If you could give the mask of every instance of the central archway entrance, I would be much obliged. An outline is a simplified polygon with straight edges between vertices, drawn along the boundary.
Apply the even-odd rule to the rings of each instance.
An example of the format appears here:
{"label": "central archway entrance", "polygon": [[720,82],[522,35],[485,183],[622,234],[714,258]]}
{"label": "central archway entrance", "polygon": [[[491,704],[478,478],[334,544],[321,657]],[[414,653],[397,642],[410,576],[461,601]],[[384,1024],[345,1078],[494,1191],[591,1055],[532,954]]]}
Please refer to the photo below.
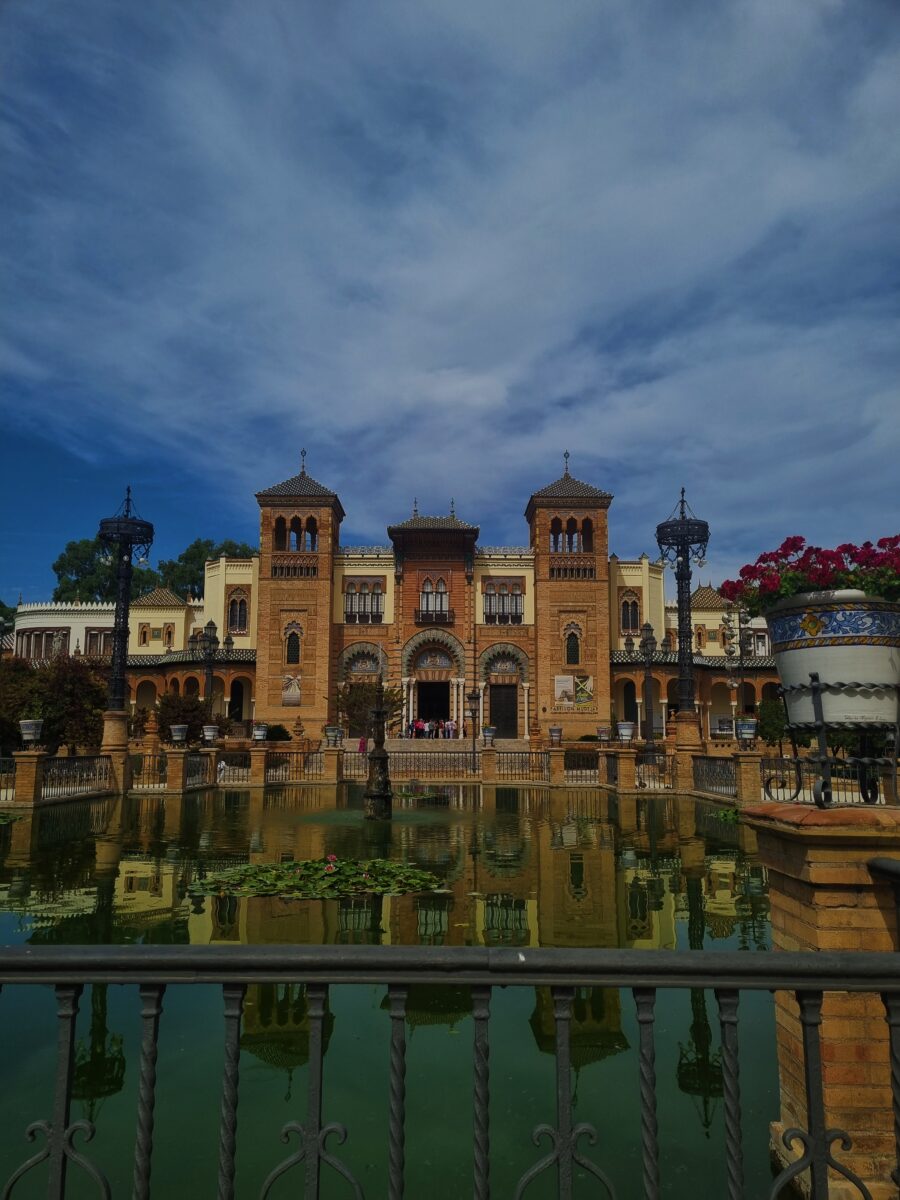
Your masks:
{"label": "central archway entrance", "polygon": [[424,720],[449,720],[451,714],[450,709],[450,685],[449,681],[418,681],[417,686],[417,716]]}

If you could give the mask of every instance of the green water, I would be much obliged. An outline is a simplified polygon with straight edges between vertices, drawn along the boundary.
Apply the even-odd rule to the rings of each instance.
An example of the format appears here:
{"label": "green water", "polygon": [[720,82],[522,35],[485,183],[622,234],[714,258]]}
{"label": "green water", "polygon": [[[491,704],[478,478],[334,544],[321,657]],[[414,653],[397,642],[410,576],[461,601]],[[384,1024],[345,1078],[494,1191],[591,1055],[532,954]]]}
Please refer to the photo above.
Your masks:
{"label": "green water", "polygon": [[[214,792],[177,799],[148,796],[53,806],[0,830],[0,929],[5,943],[58,944],[137,943],[153,944],[298,943],[606,947],[767,951],[769,942],[765,880],[743,828],[721,820],[712,806],[663,795],[627,801],[587,789],[441,788],[438,796],[405,799],[390,824],[364,822],[358,788]],[[437,1200],[471,1196],[471,1000],[463,990],[417,988],[409,994],[407,1067],[407,1198]],[[160,1031],[153,1188],[155,1197],[210,1196],[215,1191],[222,1036],[222,994],[213,987],[170,987]],[[724,1195],[724,1151],[718,1023],[711,993],[660,991],[655,1024],[663,1196],[673,1199]],[[302,989],[249,988],[241,1053],[237,1195],[255,1197],[268,1171],[296,1148],[278,1140],[282,1124],[304,1119],[308,1028]],[[620,1198],[640,1197],[636,1019],[630,992],[586,988],[577,995],[572,1032],[574,1119],[595,1125],[599,1144],[584,1149],[608,1174]],[[491,1027],[491,1135],[493,1195],[510,1197],[517,1180],[549,1147],[532,1145],[531,1129],[555,1118],[552,1005],[547,989],[508,987],[493,992]],[[329,1000],[323,1118],[347,1125],[348,1141],[330,1148],[360,1180],[368,1200],[386,1195],[388,1030],[384,987],[333,987]],[[79,1019],[79,1073],[72,1118],[91,1117],[98,1130],[86,1152],[108,1175],[115,1195],[130,1195],[139,1038],[136,988],[85,988]],[[382,903],[193,898],[190,885],[206,872],[232,863],[281,861],[326,855],[404,858],[439,874],[447,891],[433,896],[385,897]],[[54,1069],[54,999],[48,988],[7,987],[2,994],[5,1040],[0,1176],[4,1178],[35,1149],[23,1137],[29,1121],[50,1115]],[[748,993],[741,998],[741,1085],[748,1198],[766,1194],[768,1123],[778,1112],[772,998]],[[353,1195],[347,1182],[324,1166],[322,1195],[330,1200]],[[94,1197],[97,1187],[72,1165],[69,1194]],[[554,1197],[555,1177],[550,1171],[530,1185],[526,1197]],[[44,1179],[39,1168],[17,1186],[16,1196],[39,1197]],[[272,1190],[275,1198],[298,1195],[302,1171],[293,1171]],[[605,1195],[603,1188],[584,1177],[575,1196]]]}

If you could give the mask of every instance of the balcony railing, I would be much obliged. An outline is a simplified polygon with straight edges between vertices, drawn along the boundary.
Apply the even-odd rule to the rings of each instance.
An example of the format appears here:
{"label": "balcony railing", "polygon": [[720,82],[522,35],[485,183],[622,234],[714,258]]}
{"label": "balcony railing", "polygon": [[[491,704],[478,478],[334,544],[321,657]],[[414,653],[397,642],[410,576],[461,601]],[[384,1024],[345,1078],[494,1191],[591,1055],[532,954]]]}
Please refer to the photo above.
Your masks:
{"label": "balcony railing", "polygon": [[[319,1199],[323,1180],[342,1177],[348,1193],[365,1200],[366,1193],[339,1150],[346,1140],[351,1147],[369,1131],[322,1122],[329,989],[361,984],[387,987],[382,1050],[388,1066],[387,1096],[371,1095],[372,1111],[387,1112],[387,1177],[374,1173],[365,1180],[369,1198],[404,1196],[407,1157],[428,1151],[407,1138],[407,1002],[410,986],[425,984],[471,989],[472,1124],[471,1196],[487,1200],[491,1185],[491,1006],[494,987],[549,987],[552,995],[555,1095],[547,1089],[544,1122],[520,1135],[540,1147],[519,1180],[514,1196],[527,1195],[530,1181],[556,1175],[555,1195],[572,1198],[575,1171],[603,1182],[603,1195],[622,1197],[605,1175],[604,1147],[620,1133],[574,1119],[571,1031],[577,987],[619,988],[630,993],[637,1020],[637,1064],[632,1080],[620,1083],[624,1108],[636,1101],[640,1126],[640,1194],[647,1200],[658,1200],[661,1184],[660,1142],[671,1170],[690,1169],[678,1159],[680,1113],[658,1108],[655,1015],[657,989],[714,989],[718,1009],[724,1118],[724,1142],[709,1144],[710,1167],[716,1158],[725,1166],[730,1200],[744,1196],[739,999],[742,992],[788,991],[796,994],[808,1129],[786,1134],[803,1143],[803,1158],[780,1171],[766,1195],[786,1199],[793,1178],[808,1174],[816,1200],[829,1195],[829,1166],[836,1167],[860,1197],[870,1194],[842,1157],[853,1147],[844,1130],[826,1128],[820,1031],[823,992],[880,995],[892,1063],[900,1060],[900,955],[853,952],[785,953],[765,956],[737,953],[570,949],[331,946],[22,946],[0,949],[0,985],[43,984],[55,987],[57,1032],[54,1095],[45,1113],[22,1114],[23,1133],[43,1143],[11,1173],[4,1195],[31,1172],[46,1172],[48,1197],[58,1200],[80,1192],[89,1175],[98,1194],[118,1198],[87,1145],[96,1133],[92,1120],[69,1121],[76,1074],[76,1022],[84,983],[137,986],[133,1004],[142,1026],[133,1163],[133,1196],[148,1197],[154,1152],[158,1046],[166,987],[209,985],[221,988],[223,1004],[221,1093],[217,1167],[202,1193],[234,1200],[238,1140],[239,1068],[243,1010],[248,985],[304,986],[309,1028],[305,1115],[283,1127],[281,1141],[299,1143],[273,1155],[246,1193],[268,1200],[282,1176],[308,1200]],[[890,1074],[894,1111],[900,1111],[900,1071]],[[771,1043],[751,1047],[754,1057],[776,1052]],[[432,1076],[427,1086],[440,1089],[447,1081]]]}
{"label": "balcony railing", "polygon": [[513,613],[484,612],[484,624],[512,624],[517,625],[522,624],[523,617],[521,612]]}
{"label": "balcony railing", "polygon": [[278,552],[272,554],[271,563],[271,577],[276,579],[281,578],[318,578],[318,557],[315,553]]}
{"label": "balcony railing", "polygon": [[382,623],[383,615],[381,611],[361,612],[356,612],[345,610],[344,619],[344,623],[355,624],[378,624]]}
{"label": "balcony railing", "polygon": [[549,559],[549,576],[551,580],[591,580],[595,578],[596,568],[596,559],[591,555],[567,554],[552,554]]}
{"label": "balcony railing", "polygon": [[422,609],[415,609],[415,620],[416,624],[445,625],[452,625],[455,620],[455,613],[453,609],[438,610]]}

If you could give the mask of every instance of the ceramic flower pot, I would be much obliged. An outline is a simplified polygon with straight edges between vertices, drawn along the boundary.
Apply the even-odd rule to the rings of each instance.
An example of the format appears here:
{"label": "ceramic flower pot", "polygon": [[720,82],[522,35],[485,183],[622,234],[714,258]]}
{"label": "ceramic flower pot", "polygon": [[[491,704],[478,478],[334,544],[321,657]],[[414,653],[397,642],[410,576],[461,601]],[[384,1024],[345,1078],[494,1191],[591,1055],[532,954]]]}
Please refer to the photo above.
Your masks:
{"label": "ceramic flower pot", "polygon": [[340,726],[326,726],[324,731],[326,736],[327,746],[334,747],[341,745],[343,738],[343,728]]}
{"label": "ceramic flower pot", "polygon": [[172,742],[176,744],[181,744],[185,742],[187,736],[188,728],[188,724],[174,724],[170,726],[170,731]]}
{"label": "ceramic flower pot", "polygon": [[43,719],[27,719],[19,721],[20,733],[23,742],[27,745],[32,745],[37,744],[40,740],[43,724]]}
{"label": "ceramic flower pot", "polygon": [[609,727],[603,726],[597,726],[597,732],[598,740],[602,743],[608,743],[610,740],[610,731]]}
{"label": "ceramic flower pot", "polygon": [[753,741],[756,737],[758,722],[756,718],[748,717],[744,717],[736,719],[736,733],[738,740],[745,741]]}
{"label": "ceramic flower pot", "polygon": [[[824,688],[822,698],[825,724],[845,722],[896,722],[898,718],[898,685],[900,681],[900,604],[873,597],[853,588],[830,591],[803,593],[780,601],[765,613],[778,672],[783,687],[809,686],[810,673],[817,673]],[[785,694],[790,724],[811,724],[815,721],[811,691],[803,690]],[[881,685],[842,690],[827,686],[839,683]]]}
{"label": "ceramic flower pot", "polygon": [[252,741],[261,742],[267,740],[268,730],[268,724],[259,724],[254,726],[252,732]]}
{"label": "ceramic flower pot", "polygon": [[618,722],[617,727],[618,738],[623,743],[631,743],[634,737],[636,725],[634,722]]}
{"label": "ceramic flower pot", "polygon": [[552,746],[557,746],[561,745],[562,737],[562,726],[550,726],[549,729],[550,742]]}
{"label": "ceramic flower pot", "polygon": [[485,746],[493,746],[496,734],[496,727],[490,726],[483,726],[482,731]]}
{"label": "ceramic flower pot", "polygon": [[204,740],[208,743],[213,743],[218,737],[218,725],[204,725],[202,730]]}

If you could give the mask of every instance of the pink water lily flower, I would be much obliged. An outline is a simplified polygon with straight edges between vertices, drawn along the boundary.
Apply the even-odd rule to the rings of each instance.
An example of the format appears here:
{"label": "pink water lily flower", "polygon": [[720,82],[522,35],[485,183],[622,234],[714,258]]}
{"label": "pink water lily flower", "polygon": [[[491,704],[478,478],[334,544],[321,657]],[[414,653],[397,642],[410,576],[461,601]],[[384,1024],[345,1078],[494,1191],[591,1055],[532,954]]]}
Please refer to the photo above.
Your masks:
{"label": "pink water lily flower", "polygon": [[334,854],[330,854],[326,856],[327,862],[333,863],[337,861],[337,856]]}
{"label": "pink water lily flower", "polygon": [[328,864],[325,869],[325,873],[334,873],[336,869],[333,864]]}

